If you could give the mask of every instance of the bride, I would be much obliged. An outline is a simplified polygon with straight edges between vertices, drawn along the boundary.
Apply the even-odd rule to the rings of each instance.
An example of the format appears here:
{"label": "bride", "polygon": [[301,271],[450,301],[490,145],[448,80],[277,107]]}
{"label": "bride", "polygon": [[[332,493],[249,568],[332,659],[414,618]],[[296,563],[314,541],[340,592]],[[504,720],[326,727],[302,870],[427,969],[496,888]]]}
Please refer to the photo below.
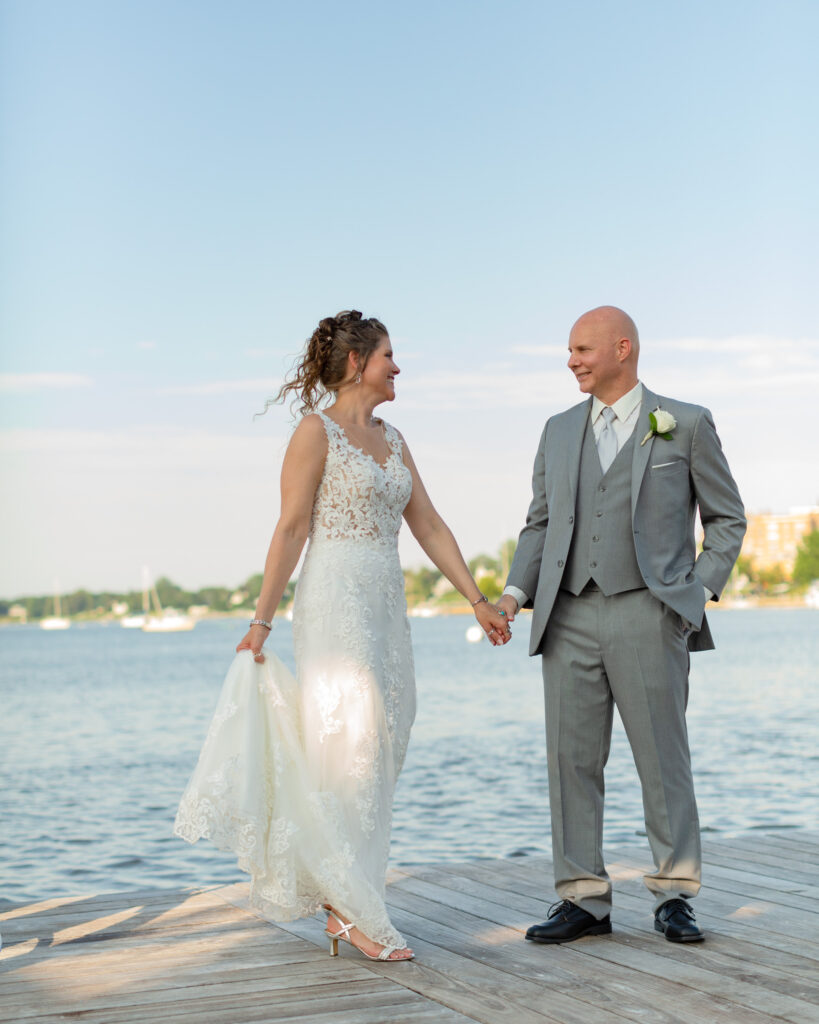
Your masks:
{"label": "bride", "polygon": [[[278,399],[293,395],[301,401],[301,418],[284,456],[281,479],[281,513],[270,545],[255,616],[227,676],[199,761],[180,803],[174,832],[191,843],[204,836],[237,854],[240,867],[251,875],[251,902],[276,920],[289,921],[325,909],[332,956],[341,938],[372,959],[407,960],[414,956],[390,921],[385,904],[385,883],[394,789],[405,755],[415,711],[414,667],[397,541],[402,515],[426,554],[469,602],[493,645],[507,642],[511,634],[504,616],[481,594],[448,527],[434,509],[400,432],[372,413],[378,404],[395,400],[396,363],[387,330],[380,321],[349,310],[322,320]],[[308,538],[309,544],[297,586],[293,612],[293,638],[297,680],[274,655],[261,653],[276,609]],[[324,412],[318,409],[326,395],[334,400]]]}

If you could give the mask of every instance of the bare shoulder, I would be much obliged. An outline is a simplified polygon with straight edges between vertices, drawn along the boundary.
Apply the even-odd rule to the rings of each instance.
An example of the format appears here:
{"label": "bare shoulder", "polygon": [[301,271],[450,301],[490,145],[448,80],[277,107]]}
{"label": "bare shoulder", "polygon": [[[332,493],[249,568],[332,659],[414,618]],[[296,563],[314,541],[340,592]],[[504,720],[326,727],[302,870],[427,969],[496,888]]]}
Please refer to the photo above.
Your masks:
{"label": "bare shoulder", "polygon": [[297,453],[301,456],[308,456],[312,453],[322,458],[326,455],[327,447],[327,436],[324,424],[321,416],[315,413],[310,413],[302,418],[295,429],[288,445],[288,450]]}
{"label": "bare shoulder", "polygon": [[302,417],[295,429],[293,437],[298,433],[308,437],[312,436],[317,437],[325,434],[325,429],[322,417],[319,413],[310,413]]}

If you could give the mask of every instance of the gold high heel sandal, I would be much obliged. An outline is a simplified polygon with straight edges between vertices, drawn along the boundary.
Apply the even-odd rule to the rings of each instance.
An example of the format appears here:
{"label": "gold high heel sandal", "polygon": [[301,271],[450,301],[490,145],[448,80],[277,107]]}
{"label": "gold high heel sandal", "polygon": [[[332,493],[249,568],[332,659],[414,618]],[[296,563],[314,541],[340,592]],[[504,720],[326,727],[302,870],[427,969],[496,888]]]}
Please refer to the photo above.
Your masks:
{"label": "gold high heel sandal", "polygon": [[330,940],[330,957],[338,956],[338,943],[339,939],[347,942],[362,953],[368,960],[377,961],[402,962],[414,959],[414,954],[404,957],[391,959],[391,954],[400,949],[407,949],[407,947],[385,946],[378,955],[373,956],[354,943],[350,935],[350,931],[355,925],[351,922],[345,924],[331,908],[325,907],[328,913],[328,925],[331,917],[341,926],[339,932],[331,932],[328,927],[325,932]]}

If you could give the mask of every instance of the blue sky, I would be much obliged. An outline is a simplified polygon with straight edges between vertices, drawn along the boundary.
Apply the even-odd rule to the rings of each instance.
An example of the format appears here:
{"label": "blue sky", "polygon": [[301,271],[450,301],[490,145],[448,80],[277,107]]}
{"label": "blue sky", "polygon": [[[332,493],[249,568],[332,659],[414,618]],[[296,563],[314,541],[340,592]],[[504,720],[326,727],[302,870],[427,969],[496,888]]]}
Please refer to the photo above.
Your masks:
{"label": "blue sky", "polygon": [[[387,322],[403,372],[390,418],[406,435],[430,490],[469,557],[516,533],[525,514],[532,457],[544,418],[578,399],[564,360],[568,328],[586,308],[611,301],[632,313],[643,335],[642,376],[654,390],[710,405],[749,510],[783,510],[819,500],[812,411],[819,382],[819,333],[816,322],[819,150],[816,113],[819,9],[815,3],[434,3],[114,2],[7,0],[0,9],[0,113],[2,117],[0,279],[0,465],[8,495],[0,515],[2,595],[63,589],[137,586],[143,563],[190,586],[238,582],[261,566],[278,507],[278,470],[290,423],[282,408],[253,419],[319,318],[352,305]],[[419,564],[422,555],[409,537],[401,543],[406,564]]]}

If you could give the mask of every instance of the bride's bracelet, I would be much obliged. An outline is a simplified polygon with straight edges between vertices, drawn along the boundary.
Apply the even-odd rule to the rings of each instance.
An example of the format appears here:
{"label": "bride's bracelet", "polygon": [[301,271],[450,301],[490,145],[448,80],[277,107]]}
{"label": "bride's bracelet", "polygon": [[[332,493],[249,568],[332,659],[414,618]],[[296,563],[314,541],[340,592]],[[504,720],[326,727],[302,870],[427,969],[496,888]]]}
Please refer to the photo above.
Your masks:
{"label": "bride's bracelet", "polygon": [[471,603],[473,608],[479,604],[483,602],[488,602],[488,598],[482,594],[479,599]]}
{"label": "bride's bracelet", "polygon": [[250,621],[250,626],[259,625],[264,626],[267,630],[272,630],[272,623],[267,621],[263,619],[256,618]]}

